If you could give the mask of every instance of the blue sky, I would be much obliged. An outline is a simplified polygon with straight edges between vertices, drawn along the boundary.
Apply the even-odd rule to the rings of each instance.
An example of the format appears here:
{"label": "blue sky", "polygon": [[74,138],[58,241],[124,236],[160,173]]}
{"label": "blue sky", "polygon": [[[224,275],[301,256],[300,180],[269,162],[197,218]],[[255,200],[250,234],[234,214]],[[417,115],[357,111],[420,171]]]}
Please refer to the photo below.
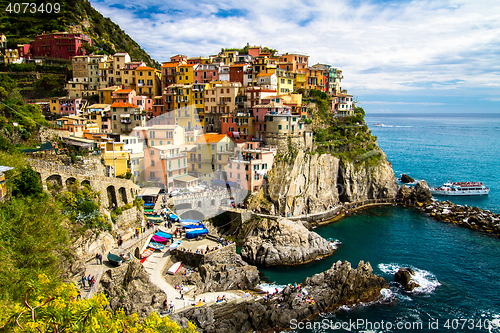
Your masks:
{"label": "blue sky", "polygon": [[284,0],[222,1],[120,0],[91,0],[91,4],[105,16],[109,17],[144,48],[156,61],[168,61],[170,56],[178,54],[193,56],[216,54],[221,48],[242,47],[246,44],[268,46],[282,53],[299,52],[310,56],[310,64],[327,63],[343,70],[344,78],[342,87],[355,97],[367,112],[471,112],[475,113],[494,112],[500,113],[500,0],[464,0],[366,1],[362,0],[348,1]]}

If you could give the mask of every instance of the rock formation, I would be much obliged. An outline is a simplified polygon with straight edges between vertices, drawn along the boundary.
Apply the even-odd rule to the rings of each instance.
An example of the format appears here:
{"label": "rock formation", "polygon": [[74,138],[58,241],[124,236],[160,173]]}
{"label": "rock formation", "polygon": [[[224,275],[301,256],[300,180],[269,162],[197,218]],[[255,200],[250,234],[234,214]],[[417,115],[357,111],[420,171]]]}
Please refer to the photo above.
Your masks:
{"label": "rock formation", "polygon": [[[267,301],[263,299],[255,301],[251,298],[236,303],[220,304],[197,308],[192,308],[171,317],[179,322],[182,317],[192,320],[202,332],[245,332],[260,331],[272,329],[286,329],[290,327],[290,320],[294,319],[299,321],[304,320],[321,312],[333,310],[343,305],[350,305],[362,302],[370,302],[378,300],[381,296],[381,289],[390,287],[384,279],[373,274],[371,264],[361,261],[356,269],[352,269],[350,263],[338,261],[329,270],[306,279],[302,284],[302,289],[298,290],[289,286],[271,300]],[[313,301],[306,302],[306,297],[310,297]]]}
{"label": "rock formation", "polygon": [[411,177],[405,174],[402,174],[400,179],[402,183],[408,184],[406,183],[412,183],[416,181]]}
{"label": "rock formation", "polygon": [[127,314],[137,313],[141,317],[147,316],[152,312],[158,312],[165,297],[165,293],[155,285],[150,282],[149,277],[142,264],[136,261],[132,261],[112,270],[107,270],[101,279],[98,292],[104,292],[107,296],[110,302],[110,307],[114,310],[119,308],[123,308]]}
{"label": "rock formation", "polygon": [[404,287],[406,291],[411,291],[417,287],[421,286],[420,285],[412,279],[415,274],[415,272],[410,268],[400,268],[395,274],[395,281],[399,283]]}
{"label": "rock formation", "polygon": [[283,159],[275,161],[273,167],[267,176],[267,189],[261,189],[262,193],[258,193],[249,203],[250,208],[263,212],[285,216],[289,214],[293,216],[315,213],[324,211],[341,201],[348,202],[371,199],[390,198],[395,197],[397,190],[397,185],[392,168],[386,160],[385,154],[382,153],[382,159],[377,165],[373,166],[363,163],[356,163],[338,159],[330,154],[306,154],[300,150],[292,163]]}
{"label": "rock formation", "polygon": [[[254,289],[259,283],[259,273],[257,267],[250,265],[243,261],[240,255],[236,253],[222,257],[217,261],[215,260],[207,261],[197,267],[197,271],[188,276],[181,274],[172,275],[165,275],[165,280],[172,285],[196,285],[197,293],[212,292],[231,290],[237,290],[239,285],[243,289]],[[181,273],[185,270],[181,269]]]}
{"label": "rock formation", "polygon": [[316,233],[310,231],[299,221],[295,222],[284,218],[277,219],[279,220],[262,219],[253,230],[253,235],[247,238],[241,250],[241,255],[244,260],[252,264],[268,266],[281,265],[292,265],[301,264],[315,259],[333,254],[335,249],[323,238]]}
{"label": "rock formation", "polygon": [[401,203],[407,204],[408,203],[415,203],[417,202],[424,203],[428,202],[432,200],[432,195],[428,186],[425,180],[420,180],[413,188],[402,185],[398,191],[397,197]]}

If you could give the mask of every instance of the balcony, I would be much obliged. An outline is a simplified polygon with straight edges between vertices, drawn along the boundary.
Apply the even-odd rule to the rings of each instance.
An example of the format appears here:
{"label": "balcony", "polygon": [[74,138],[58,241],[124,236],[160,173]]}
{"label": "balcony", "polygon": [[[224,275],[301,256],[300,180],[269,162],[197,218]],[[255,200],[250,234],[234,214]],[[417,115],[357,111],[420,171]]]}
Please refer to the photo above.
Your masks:
{"label": "balcony", "polygon": [[167,153],[163,151],[161,151],[160,154],[160,159],[171,159],[178,158],[187,157],[187,152],[181,152],[177,154],[173,154]]}
{"label": "balcony", "polygon": [[132,121],[129,117],[128,119],[126,118],[122,119],[119,121],[124,124],[131,124],[132,122]]}
{"label": "balcony", "polygon": [[168,171],[172,171],[181,169],[185,169],[189,166],[185,165],[180,165],[182,166],[167,166],[166,170]]}

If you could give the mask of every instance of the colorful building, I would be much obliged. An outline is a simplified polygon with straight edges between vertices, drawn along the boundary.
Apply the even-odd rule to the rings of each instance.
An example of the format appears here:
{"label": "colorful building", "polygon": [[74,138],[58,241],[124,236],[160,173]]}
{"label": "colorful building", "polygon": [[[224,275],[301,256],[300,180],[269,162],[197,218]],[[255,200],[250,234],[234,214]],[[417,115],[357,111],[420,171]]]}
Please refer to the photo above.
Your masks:
{"label": "colorful building", "polygon": [[138,106],[128,103],[113,103],[110,107],[111,125],[111,129],[112,133],[129,135],[133,129],[138,126],[144,126],[146,123],[146,116],[144,112],[142,112]]}
{"label": "colorful building", "polygon": [[50,100],[50,112],[59,114],[74,115],[79,114],[84,106],[81,98],[61,97],[59,98],[54,98]]}
{"label": "colorful building", "polygon": [[4,166],[0,166],[0,201],[4,201],[8,196],[8,189],[5,176],[5,172],[6,172],[13,169],[12,167]]}
{"label": "colorful building", "polygon": [[37,35],[34,41],[30,43],[31,54],[33,58],[41,57],[50,58],[66,59],[69,60],[74,56],[85,55],[86,53],[85,46],[87,45],[92,46],[92,40],[90,36],[79,33],[58,32],[52,33]]}
{"label": "colorful building", "polygon": [[205,119],[205,125],[204,125],[206,132],[221,132],[221,117],[226,114],[226,115],[236,109],[236,100],[241,84],[238,82],[232,82],[214,81],[209,84],[204,93]]}
{"label": "colorful building", "polygon": [[215,64],[197,64],[193,66],[194,76],[194,83],[208,83],[212,81],[219,81],[219,65]]}
{"label": "colorful building", "polygon": [[266,174],[273,167],[274,157],[277,153],[277,148],[273,147],[261,147],[260,143],[256,142],[246,142],[242,144],[238,144],[236,150],[236,156],[231,156],[226,169],[227,179],[230,182],[238,184],[240,188],[253,192],[258,191],[265,183]]}
{"label": "colorful building", "polygon": [[196,172],[198,178],[204,179],[206,181],[211,181],[211,179],[223,179],[225,169],[229,160],[229,156],[233,154],[234,148],[234,142],[226,134],[220,134],[209,133],[201,135],[197,140],[195,152],[190,152],[191,173]]}
{"label": "colorful building", "polygon": [[135,70],[135,76],[137,80],[137,85],[136,89],[137,95],[144,95],[151,99],[156,96],[160,95],[161,85],[160,76],[160,72],[150,67],[143,66],[145,67],[137,67]]}
{"label": "colorful building", "polygon": [[177,84],[189,85],[193,83],[194,81],[194,66],[196,65],[186,64],[181,64],[178,69],[178,73]]}
{"label": "colorful building", "polygon": [[309,68],[308,67],[308,62],[309,56],[300,54],[287,54],[280,56],[279,59],[278,67],[287,71],[296,72],[301,69]]}

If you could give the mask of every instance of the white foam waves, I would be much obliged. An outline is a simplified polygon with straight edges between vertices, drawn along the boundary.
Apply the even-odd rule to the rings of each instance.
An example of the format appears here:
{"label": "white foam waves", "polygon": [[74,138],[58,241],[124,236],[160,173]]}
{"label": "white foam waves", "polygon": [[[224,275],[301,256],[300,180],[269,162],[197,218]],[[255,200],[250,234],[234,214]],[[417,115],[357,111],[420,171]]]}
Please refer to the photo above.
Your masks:
{"label": "white foam waves", "polygon": [[408,267],[412,269],[416,274],[411,279],[420,285],[416,288],[411,293],[416,293],[431,294],[437,287],[441,285],[436,276],[430,272],[416,267],[404,265],[394,264],[379,264],[378,267],[381,271],[387,274],[394,275],[400,268],[404,267]]}
{"label": "white foam waves", "polygon": [[278,288],[278,292],[281,292],[286,286],[273,283],[262,283],[258,285],[257,284],[256,288],[261,290],[265,292],[274,293]]}

